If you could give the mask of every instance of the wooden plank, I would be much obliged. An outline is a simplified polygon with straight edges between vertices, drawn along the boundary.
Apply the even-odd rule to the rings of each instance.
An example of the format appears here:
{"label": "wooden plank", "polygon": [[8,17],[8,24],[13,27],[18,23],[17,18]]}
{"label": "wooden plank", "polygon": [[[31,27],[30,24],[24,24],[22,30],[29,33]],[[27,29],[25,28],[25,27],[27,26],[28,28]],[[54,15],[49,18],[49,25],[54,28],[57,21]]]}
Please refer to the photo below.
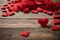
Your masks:
{"label": "wooden plank", "polygon": [[[0,28],[40,28],[41,27],[40,23],[39,25],[37,20],[24,19],[11,19],[7,18],[9,19],[0,19]],[[50,19],[48,24],[49,26],[52,25],[52,20],[54,19]]]}
{"label": "wooden plank", "polygon": [[[56,30],[55,32],[50,30],[48,27],[47,29],[45,28],[42,29],[44,30],[38,29],[0,29],[0,39],[3,40],[60,40],[60,34],[57,33],[60,33],[59,31],[57,32]],[[20,35],[20,31],[21,32],[25,30],[27,30],[31,33],[30,34],[28,37],[24,37]],[[48,28],[49,30],[47,30]]]}
{"label": "wooden plank", "polygon": [[8,2],[7,1],[7,0],[2,1],[4,0],[0,0],[0,7]]}
{"label": "wooden plank", "polygon": [[53,18],[53,15],[50,16],[45,13],[39,12],[41,13],[36,14],[32,13],[22,13],[24,12],[15,13],[15,15],[6,17],[2,17],[2,12],[0,10],[0,18]]}

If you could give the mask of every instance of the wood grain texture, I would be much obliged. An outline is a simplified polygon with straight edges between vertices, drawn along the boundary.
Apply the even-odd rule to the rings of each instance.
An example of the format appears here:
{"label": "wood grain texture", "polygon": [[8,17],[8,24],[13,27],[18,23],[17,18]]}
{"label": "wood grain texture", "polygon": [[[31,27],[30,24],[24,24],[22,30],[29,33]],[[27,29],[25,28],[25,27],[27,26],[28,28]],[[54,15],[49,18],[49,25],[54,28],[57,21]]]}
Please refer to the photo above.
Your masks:
{"label": "wood grain texture", "polygon": [[[53,31],[51,30],[51,26],[54,25],[53,22],[53,16],[55,15],[50,16],[45,13],[39,12],[38,14],[28,13],[26,14],[22,12],[15,13],[15,15],[6,17],[2,17],[2,15],[1,17],[2,13],[0,9],[0,40],[60,40],[60,31]],[[38,24],[37,19],[39,18],[48,18],[49,19],[49,23],[48,23],[46,28],[42,28],[40,24]],[[29,31],[30,33],[31,34],[27,37],[24,37],[20,35],[20,31],[21,33],[23,31]],[[8,1],[5,0],[0,0],[0,7]],[[54,0],[56,1],[58,1],[56,0]],[[60,0],[58,0],[59,2]],[[60,26],[60,25],[59,24],[59,26]]]}
{"label": "wood grain texture", "polygon": [[[31,29],[0,29],[0,40],[60,40],[60,31],[51,31],[48,27],[47,29],[43,28],[44,29],[37,29],[33,28]],[[31,33],[30,34],[28,37],[24,37],[20,35],[20,32],[24,31],[27,30]]]}
{"label": "wood grain texture", "polygon": [[[9,19],[5,18],[4,19],[0,19],[0,28],[40,28],[41,26],[38,22],[37,18],[36,20],[32,18],[33,19],[25,19],[13,18],[14,19],[10,18],[11,19],[7,18]],[[48,26],[53,25],[52,21],[54,20],[52,19],[50,19],[48,25],[47,23]]]}

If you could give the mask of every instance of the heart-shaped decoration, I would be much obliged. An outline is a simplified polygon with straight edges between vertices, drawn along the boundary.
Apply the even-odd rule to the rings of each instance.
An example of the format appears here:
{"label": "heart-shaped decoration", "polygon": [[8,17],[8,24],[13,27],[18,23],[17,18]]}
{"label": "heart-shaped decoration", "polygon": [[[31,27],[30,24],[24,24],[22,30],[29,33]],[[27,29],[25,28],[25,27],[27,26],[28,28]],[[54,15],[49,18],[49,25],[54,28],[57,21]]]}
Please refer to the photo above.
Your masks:
{"label": "heart-shaped decoration", "polygon": [[28,37],[29,36],[29,32],[27,31],[23,31],[25,32],[21,32],[21,36]]}
{"label": "heart-shaped decoration", "polygon": [[46,27],[47,24],[49,20],[47,19],[49,18],[39,18],[38,21],[39,25],[40,23],[42,27]]}
{"label": "heart-shaped decoration", "polygon": [[60,30],[60,28],[59,27],[54,25],[54,26],[51,27],[52,31],[56,31]]}

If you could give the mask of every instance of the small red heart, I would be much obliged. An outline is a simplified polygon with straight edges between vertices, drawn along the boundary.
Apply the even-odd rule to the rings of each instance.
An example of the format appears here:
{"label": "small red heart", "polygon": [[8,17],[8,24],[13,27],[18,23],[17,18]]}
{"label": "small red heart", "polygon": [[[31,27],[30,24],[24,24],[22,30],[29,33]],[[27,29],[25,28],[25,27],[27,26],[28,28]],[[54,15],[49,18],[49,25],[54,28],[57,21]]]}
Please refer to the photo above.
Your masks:
{"label": "small red heart", "polygon": [[17,7],[12,5],[9,9],[10,10],[17,12],[18,10],[18,8]]}
{"label": "small red heart", "polygon": [[49,15],[52,15],[53,14],[52,11],[47,11],[48,16]]}
{"label": "small red heart", "polygon": [[28,7],[29,5],[30,10],[36,9],[37,7],[35,0],[33,3],[33,0],[28,0],[27,3]]}
{"label": "small red heart", "polygon": [[14,11],[10,11],[12,12],[8,11],[7,14],[10,16],[15,14]]}
{"label": "small red heart", "polygon": [[7,10],[5,9],[3,10],[1,11],[3,12],[7,12]]}
{"label": "small red heart", "polygon": [[47,13],[48,10],[45,10],[42,12]]}
{"label": "small red heart", "polygon": [[60,14],[60,12],[56,11],[54,11],[54,14]]}
{"label": "small red heart", "polygon": [[31,10],[32,13],[38,13],[38,11],[36,10]]}
{"label": "small red heart", "polygon": [[2,5],[5,7],[6,7],[9,5],[7,4]]}
{"label": "small red heart", "polygon": [[7,17],[9,15],[7,13],[3,13],[2,15],[3,17]]}
{"label": "small red heart", "polygon": [[27,31],[23,31],[25,32],[21,32],[20,34],[25,37],[28,37],[29,36],[29,32]]}
{"label": "small red heart", "polygon": [[54,25],[59,24],[60,24],[60,20],[55,20],[57,19],[53,20]]}
{"label": "small red heart", "polygon": [[60,19],[60,16],[58,15],[54,15],[54,19]]}
{"label": "small red heart", "polygon": [[23,12],[28,13],[29,13],[29,9],[27,8],[25,8],[24,10],[23,8]]}
{"label": "small red heart", "polygon": [[4,10],[7,8],[4,6],[2,6],[1,9]]}
{"label": "small red heart", "polygon": [[51,27],[52,31],[56,31],[60,30],[60,28],[59,27],[54,25],[54,26]]}
{"label": "small red heart", "polygon": [[11,4],[11,2],[7,2],[7,4]]}
{"label": "small red heart", "polygon": [[38,12],[42,12],[44,10],[42,8],[38,7],[37,8]]}
{"label": "small red heart", "polygon": [[14,4],[16,2],[14,0],[10,2]]}
{"label": "small red heart", "polygon": [[24,5],[22,3],[18,3],[17,5],[20,11],[22,11],[24,9]]}
{"label": "small red heart", "polygon": [[42,27],[46,27],[47,24],[49,20],[47,19],[49,18],[46,18],[42,19],[44,18],[39,18],[38,21],[39,25],[40,23]]}

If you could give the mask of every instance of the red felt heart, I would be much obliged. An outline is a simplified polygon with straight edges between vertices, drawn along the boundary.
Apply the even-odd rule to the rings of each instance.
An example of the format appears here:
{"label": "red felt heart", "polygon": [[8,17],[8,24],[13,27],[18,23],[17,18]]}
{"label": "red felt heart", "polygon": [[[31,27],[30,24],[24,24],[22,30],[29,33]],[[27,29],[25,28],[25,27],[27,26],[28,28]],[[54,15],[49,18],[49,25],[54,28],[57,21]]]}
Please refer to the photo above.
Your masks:
{"label": "red felt heart", "polygon": [[42,12],[47,13],[48,10],[45,10]]}
{"label": "red felt heart", "polygon": [[54,26],[51,27],[52,31],[56,31],[60,30],[60,28],[59,27],[54,25]]}
{"label": "red felt heart", "polygon": [[23,3],[19,3],[17,4],[20,11],[22,11],[26,8],[28,7]]}
{"label": "red felt heart", "polygon": [[40,23],[42,27],[46,27],[47,24],[49,20],[47,19],[49,18],[46,18],[42,19],[44,18],[39,18],[38,21],[39,25]]}
{"label": "red felt heart", "polygon": [[2,10],[2,12],[7,12],[7,10]]}
{"label": "red felt heart", "polygon": [[4,10],[7,8],[4,6],[2,6],[1,9]]}
{"label": "red felt heart", "polygon": [[38,11],[36,10],[31,10],[32,13],[38,13]]}
{"label": "red felt heart", "polygon": [[58,14],[59,16],[60,12],[56,11],[54,11],[54,14]]}
{"label": "red felt heart", "polygon": [[51,11],[47,11],[48,16],[49,15],[52,15],[54,13]]}
{"label": "red felt heart", "polygon": [[28,13],[29,13],[29,9],[27,8],[25,8],[24,10],[23,8],[23,12]]}
{"label": "red felt heart", "polygon": [[23,31],[25,32],[21,32],[21,35],[25,37],[28,37],[29,36],[29,32],[27,31]]}
{"label": "red felt heart", "polygon": [[59,24],[60,24],[60,20],[55,20],[57,19],[53,20],[54,25]]}
{"label": "red felt heart", "polygon": [[8,9],[16,12],[18,11],[18,10],[17,6],[13,6],[13,5]]}
{"label": "red felt heart", "polygon": [[15,14],[14,11],[10,11],[12,12],[8,11],[7,14],[10,16]]}
{"label": "red felt heart", "polygon": [[44,10],[42,8],[38,7],[37,6],[37,11],[42,12]]}
{"label": "red felt heart", "polygon": [[9,5],[7,4],[2,5],[5,6],[5,7]]}
{"label": "red felt heart", "polygon": [[3,13],[2,15],[3,17],[7,17],[9,15],[7,13]]}
{"label": "red felt heart", "polygon": [[54,15],[54,19],[60,19],[60,16],[58,15]]}

